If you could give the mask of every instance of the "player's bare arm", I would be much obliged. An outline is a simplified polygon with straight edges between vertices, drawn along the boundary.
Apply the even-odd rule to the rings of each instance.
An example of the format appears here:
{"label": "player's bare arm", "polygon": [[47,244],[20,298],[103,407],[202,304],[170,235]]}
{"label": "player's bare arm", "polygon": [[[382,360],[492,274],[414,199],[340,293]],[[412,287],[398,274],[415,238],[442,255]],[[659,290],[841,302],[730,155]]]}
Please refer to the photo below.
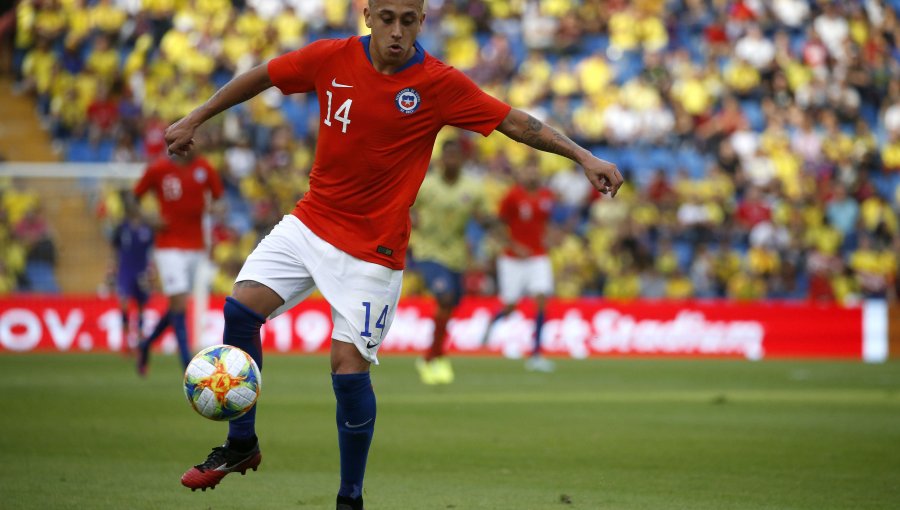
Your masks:
{"label": "player's bare arm", "polygon": [[235,105],[243,102],[257,95],[273,85],[269,76],[266,63],[257,66],[229,81],[204,103],[195,109],[189,114],[167,128],[165,135],[169,153],[184,157],[191,149],[193,145],[193,136],[196,129],[209,119]]}
{"label": "player's bare arm", "polygon": [[623,178],[616,165],[610,162],[597,158],[589,151],[581,147],[563,134],[523,111],[513,108],[496,129],[512,139],[542,151],[554,153],[568,158],[582,166],[588,179],[595,188],[602,193],[614,196],[623,182]]}

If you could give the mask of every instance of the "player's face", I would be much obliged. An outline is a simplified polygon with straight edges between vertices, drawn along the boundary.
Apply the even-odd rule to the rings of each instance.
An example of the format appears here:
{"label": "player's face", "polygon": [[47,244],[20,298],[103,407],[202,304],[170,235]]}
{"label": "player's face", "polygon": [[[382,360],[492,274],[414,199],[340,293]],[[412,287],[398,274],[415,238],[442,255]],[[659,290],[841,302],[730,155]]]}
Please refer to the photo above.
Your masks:
{"label": "player's face", "polygon": [[366,25],[372,30],[372,43],[370,50],[373,61],[377,64],[392,67],[400,66],[414,55],[414,43],[425,19],[422,0],[371,0],[364,10]]}
{"label": "player's face", "polygon": [[536,163],[532,162],[527,162],[519,171],[519,181],[526,189],[533,190],[538,188],[541,184],[540,175],[540,171]]}
{"label": "player's face", "polygon": [[463,163],[463,154],[459,147],[455,145],[448,145],[443,148],[441,157],[442,165],[446,174],[457,175]]}

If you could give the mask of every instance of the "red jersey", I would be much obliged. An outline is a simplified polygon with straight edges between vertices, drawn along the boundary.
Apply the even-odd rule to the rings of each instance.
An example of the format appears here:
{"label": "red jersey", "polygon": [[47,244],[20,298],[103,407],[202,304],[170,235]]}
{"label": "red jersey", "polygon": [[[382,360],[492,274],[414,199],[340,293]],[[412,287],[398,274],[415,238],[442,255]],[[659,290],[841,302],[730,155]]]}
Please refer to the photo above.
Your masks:
{"label": "red jersey", "polygon": [[[550,217],[552,210],[554,198],[553,193],[548,189],[543,187],[533,192],[528,191],[520,185],[514,185],[500,203],[499,217],[507,226],[512,243],[520,245],[530,251],[530,256],[544,255],[546,251],[544,244],[546,224]],[[523,256],[508,247],[504,250],[506,255],[516,257]]]}
{"label": "red jersey", "polygon": [[411,226],[409,213],[428,168],[436,135],[443,126],[450,125],[489,135],[511,111],[509,106],[483,92],[461,72],[437,60],[416,44],[416,55],[391,76],[375,71],[368,53],[369,36],[332,40],[321,40],[269,61],[268,72],[273,83],[285,94],[316,91],[319,100],[320,122],[315,159],[310,174],[310,190],[297,204],[293,213],[318,236],[354,257],[395,269],[403,269]]}
{"label": "red jersey", "polygon": [[222,195],[223,187],[220,177],[213,167],[204,158],[198,157],[186,163],[178,163],[167,158],[160,158],[149,165],[134,189],[135,196],[139,197],[151,190],[156,196],[160,205],[160,212],[163,224],[156,234],[156,247],[163,248],[204,249],[205,245],[202,224],[203,215],[206,205],[206,190],[215,199]]}

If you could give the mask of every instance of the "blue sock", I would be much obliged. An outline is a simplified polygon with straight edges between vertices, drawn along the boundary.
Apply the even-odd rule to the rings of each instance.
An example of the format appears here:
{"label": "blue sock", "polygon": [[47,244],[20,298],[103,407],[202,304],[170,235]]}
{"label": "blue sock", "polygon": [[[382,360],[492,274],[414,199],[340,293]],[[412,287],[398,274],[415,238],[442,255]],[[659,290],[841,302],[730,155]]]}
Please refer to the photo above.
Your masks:
{"label": "blue sock", "polygon": [[145,348],[147,348],[161,336],[165,330],[171,323],[171,312],[167,310],[165,314],[161,317],[151,333],[143,343]]}
{"label": "blue sock", "polygon": [[534,356],[540,355],[541,351],[541,334],[544,322],[544,310],[538,310],[535,320],[535,329],[534,350],[532,354]]}
{"label": "blue sock", "polygon": [[[224,343],[240,348],[249,354],[256,363],[261,372],[263,367],[263,361],[260,334],[260,328],[266,319],[232,297],[227,297],[223,310],[225,319],[224,336]],[[229,422],[229,430],[228,435],[229,441],[240,441],[255,438],[255,425],[256,405],[240,417]]]}
{"label": "blue sock", "polygon": [[354,498],[361,497],[366,464],[369,448],[373,437],[376,414],[376,401],[369,372],[350,374],[332,374],[333,388],[337,400],[336,417],[340,455],[341,477],[339,496]]}
{"label": "blue sock", "polygon": [[186,312],[182,311],[177,312],[170,312],[171,321],[177,342],[182,365],[186,368],[192,357],[190,352],[186,322]]}

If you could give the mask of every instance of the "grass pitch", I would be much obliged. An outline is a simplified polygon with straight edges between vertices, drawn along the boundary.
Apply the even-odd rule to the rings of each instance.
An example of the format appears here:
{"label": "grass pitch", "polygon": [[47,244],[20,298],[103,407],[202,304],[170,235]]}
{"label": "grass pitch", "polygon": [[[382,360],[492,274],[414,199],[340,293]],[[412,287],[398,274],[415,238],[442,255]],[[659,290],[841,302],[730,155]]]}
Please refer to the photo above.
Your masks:
{"label": "grass pitch", "polygon": [[[520,362],[490,358],[455,358],[457,382],[442,388],[423,387],[417,379],[412,357],[385,356],[373,373],[379,411],[364,494],[370,510],[444,509],[900,509],[900,365],[839,362],[767,362],[656,360],[563,360],[554,374],[525,373]],[[115,355],[0,355],[4,394],[0,426],[0,509],[331,509],[339,480],[333,397],[326,357],[268,355],[257,426],[264,458],[259,471],[229,475],[215,491],[193,493],[179,485],[180,474],[224,439],[225,425],[201,419],[183,399],[180,370],[175,357],[155,356],[147,380],[135,376],[132,360]]]}

